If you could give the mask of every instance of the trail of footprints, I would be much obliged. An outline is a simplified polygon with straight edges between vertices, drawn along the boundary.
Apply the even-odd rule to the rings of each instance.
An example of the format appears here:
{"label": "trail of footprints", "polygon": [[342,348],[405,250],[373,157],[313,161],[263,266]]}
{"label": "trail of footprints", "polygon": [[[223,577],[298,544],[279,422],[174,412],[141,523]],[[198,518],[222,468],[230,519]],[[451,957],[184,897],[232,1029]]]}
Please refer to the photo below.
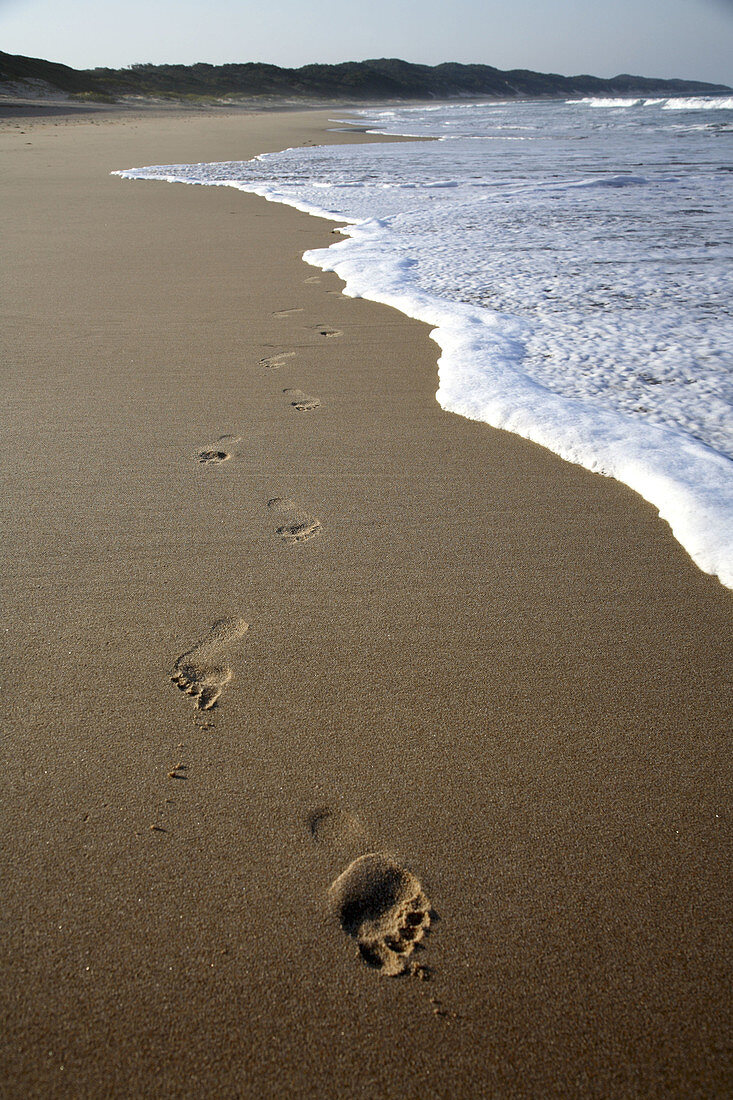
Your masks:
{"label": "trail of footprints", "polygon": [[[418,879],[386,853],[370,851],[353,859],[333,881],[327,893],[328,908],[345,934],[356,943],[360,957],[370,966],[386,976],[413,975],[425,981],[429,976],[428,968],[414,959],[431,927],[432,906]],[[180,690],[191,697],[197,711],[207,712],[216,707],[233,674],[229,661],[248,631],[248,623],[238,616],[215,621],[209,632],[176,660],[170,678]],[[321,806],[308,814],[307,827],[312,842],[320,846],[331,847],[338,841],[362,849],[369,844],[365,832],[353,815]],[[321,523],[286,497],[270,498],[266,508],[280,520],[274,532],[285,544],[293,546],[309,541],[321,533]],[[201,465],[217,466],[233,458],[231,449],[241,438],[225,434],[195,455]],[[321,407],[320,399],[288,386],[282,391],[297,412],[310,412]],[[259,360],[268,371],[278,369],[297,356],[294,350],[283,350]],[[186,765],[178,763],[168,774],[170,779],[186,779]],[[341,330],[317,327],[318,334],[329,339],[343,335]],[[304,311],[299,307],[276,311],[273,315],[282,319]],[[448,1016],[437,997],[430,997],[435,1015]],[[156,824],[150,828],[163,833],[166,829]],[[315,275],[304,281],[312,283],[321,281]],[[200,728],[209,729],[213,725],[206,720]]]}

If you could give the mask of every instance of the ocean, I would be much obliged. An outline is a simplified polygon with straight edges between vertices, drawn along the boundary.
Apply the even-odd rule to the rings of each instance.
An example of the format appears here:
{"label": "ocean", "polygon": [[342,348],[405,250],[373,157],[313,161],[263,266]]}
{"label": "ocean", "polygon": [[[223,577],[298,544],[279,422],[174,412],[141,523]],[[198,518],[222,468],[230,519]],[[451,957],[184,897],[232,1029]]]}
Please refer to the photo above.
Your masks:
{"label": "ocean", "polygon": [[289,149],[243,162],[145,167],[117,173],[123,177],[234,187],[332,219],[342,225],[342,238],[329,248],[306,252],[307,263],[337,273],[346,283],[345,294],[387,303],[429,324],[440,348],[438,401],[445,409],[519,434],[588,469],[619,479],[652,503],[699,567],[733,588],[733,97],[473,102],[367,109],[334,116],[334,127],[436,139],[431,141]]}

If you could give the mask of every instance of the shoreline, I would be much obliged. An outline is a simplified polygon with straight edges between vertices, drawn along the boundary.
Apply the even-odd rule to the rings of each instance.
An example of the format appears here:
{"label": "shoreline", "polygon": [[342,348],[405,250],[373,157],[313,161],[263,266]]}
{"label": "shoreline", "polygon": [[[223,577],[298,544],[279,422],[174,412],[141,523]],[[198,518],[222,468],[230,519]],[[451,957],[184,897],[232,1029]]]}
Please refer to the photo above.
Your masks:
{"label": "shoreline", "polygon": [[[325,112],[192,117],[120,119],[92,126],[35,126],[32,147],[5,131],[4,211],[8,454],[23,457],[4,469],[8,601],[6,645],[13,674],[4,758],[6,912],[3,1065],[8,1095],[412,1095],[720,1095],[731,1077],[722,1049],[728,1000],[725,799],[728,771],[730,596],[692,562],[636,494],[504,432],[444,412],[435,404],[437,350],[424,326],[384,306],[342,296],[340,281],[301,262],[304,250],[328,245],[333,224],[226,188],[125,187],[106,172],[131,164],[237,159],[323,138]],[[328,889],[355,859],[384,851],[418,880],[436,915],[419,951],[432,980],[389,979],[366,965],[329,910]],[[187,667],[231,670],[215,710],[198,712],[168,677]],[[294,546],[277,532],[317,520],[320,530]],[[214,622],[242,619],[247,633],[209,640]],[[300,411],[288,389],[320,403]]]}
{"label": "shoreline", "polygon": [[[154,180],[170,183],[212,186],[211,168],[218,186],[230,186],[336,223],[343,239],[325,249],[306,251],[303,260],[344,280],[344,294],[386,305],[430,326],[432,339],[440,349],[437,401],[443,409],[509,431],[599,475],[617,479],[652,505],[696,566],[733,591],[733,467],[730,456],[689,427],[684,431],[678,423],[651,424],[612,407],[563,393],[524,373],[516,350],[518,318],[506,318],[461,299],[435,295],[387,259],[396,244],[388,229],[364,224],[346,199],[330,191],[291,186],[275,166],[271,180],[268,169],[239,170],[236,162],[232,165],[137,166],[114,174],[131,181]],[[477,364],[470,383],[465,380],[470,362]],[[366,127],[346,128],[345,133],[367,132]],[[326,157],[319,168],[329,178]],[[385,131],[374,127],[371,134],[384,137]],[[411,136],[394,132],[395,139]]]}

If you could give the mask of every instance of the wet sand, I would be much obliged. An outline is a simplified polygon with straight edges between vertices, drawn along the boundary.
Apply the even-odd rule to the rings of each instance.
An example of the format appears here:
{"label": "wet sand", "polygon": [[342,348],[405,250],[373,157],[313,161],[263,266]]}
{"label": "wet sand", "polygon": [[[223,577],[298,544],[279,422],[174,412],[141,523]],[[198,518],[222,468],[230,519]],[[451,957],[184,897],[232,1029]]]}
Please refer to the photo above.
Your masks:
{"label": "wet sand", "polygon": [[729,881],[731,594],[695,567],[650,506],[628,490],[509,435],[443,412],[435,402],[437,349],[425,327],[387,308],[341,296],[339,279],[302,263],[303,250],[332,243],[332,224],[233,190],[120,181],[110,171],[147,164],[240,159],[297,144],[370,139],[323,129],[335,112],[203,113],[6,120],[0,125],[3,328],[4,719],[2,729],[2,1095],[9,1096],[585,1097],[722,1096],[731,1088]]}

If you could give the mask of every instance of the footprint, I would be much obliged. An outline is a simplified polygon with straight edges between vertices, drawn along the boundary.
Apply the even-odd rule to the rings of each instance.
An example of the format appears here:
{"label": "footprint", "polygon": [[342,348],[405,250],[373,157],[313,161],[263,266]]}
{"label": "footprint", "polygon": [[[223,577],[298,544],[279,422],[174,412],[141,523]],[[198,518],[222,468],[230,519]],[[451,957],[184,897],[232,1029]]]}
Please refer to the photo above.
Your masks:
{"label": "footprint", "polygon": [[289,316],[294,314],[303,312],[305,310],[301,307],[292,308],[273,312],[273,316],[281,318]]}
{"label": "footprint", "polygon": [[202,464],[218,464],[232,458],[228,452],[220,450],[204,450],[197,453],[198,461]]}
{"label": "footprint", "polygon": [[327,338],[334,338],[343,335],[343,331],[341,330],[324,328],[318,330],[320,335]]}
{"label": "footprint", "polygon": [[318,398],[309,396],[299,389],[286,389],[282,391],[291,398],[291,406],[300,411],[309,411],[320,407],[320,401]]}
{"label": "footprint", "polygon": [[209,465],[219,464],[233,457],[230,452],[219,445],[224,444],[233,444],[239,442],[241,437],[237,437],[233,435],[228,434],[222,436],[217,439],[216,443],[210,447],[197,452],[196,456],[199,463]]}
{"label": "footprint", "polygon": [[316,276],[311,276],[304,279],[304,284],[317,284],[321,282],[320,277]]}
{"label": "footprint", "polygon": [[286,498],[272,498],[268,503],[267,507],[277,513],[288,517],[288,522],[276,529],[276,533],[287,543],[291,545],[307,541],[319,533],[321,529],[320,522],[301,510],[290,500]]}
{"label": "footprint", "polygon": [[344,810],[327,806],[319,806],[308,813],[306,820],[307,826],[310,837],[315,844],[332,847],[338,844],[360,842],[363,846],[367,839],[365,830],[361,823],[356,817]]}
{"label": "footprint", "polygon": [[369,853],[358,858],[334,881],[329,890],[330,905],[345,932],[356,940],[360,954],[368,964],[390,977],[406,973],[418,974],[423,970],[411,957],[417,946],[424,938],[431,924],[430,903],[417,878],[385,854]]}
{"label": "footprint", "polygon": [[261,365],[268,369],[276,369],[283,365],[288,359],[295,357],[296,353],[293,351],[288,351],[263,358],[259,361]]}
{"label": "footprint", "polygon": [[230,617],[216,621],[208,635],[179,657],[175,663],[171,679],[182,691],[195,697],[195,704],[198,710],[208,710],[215,706],[225,685],[234,677],[222,651],[238,641],[248,631],[248,625],[242,618]]}

